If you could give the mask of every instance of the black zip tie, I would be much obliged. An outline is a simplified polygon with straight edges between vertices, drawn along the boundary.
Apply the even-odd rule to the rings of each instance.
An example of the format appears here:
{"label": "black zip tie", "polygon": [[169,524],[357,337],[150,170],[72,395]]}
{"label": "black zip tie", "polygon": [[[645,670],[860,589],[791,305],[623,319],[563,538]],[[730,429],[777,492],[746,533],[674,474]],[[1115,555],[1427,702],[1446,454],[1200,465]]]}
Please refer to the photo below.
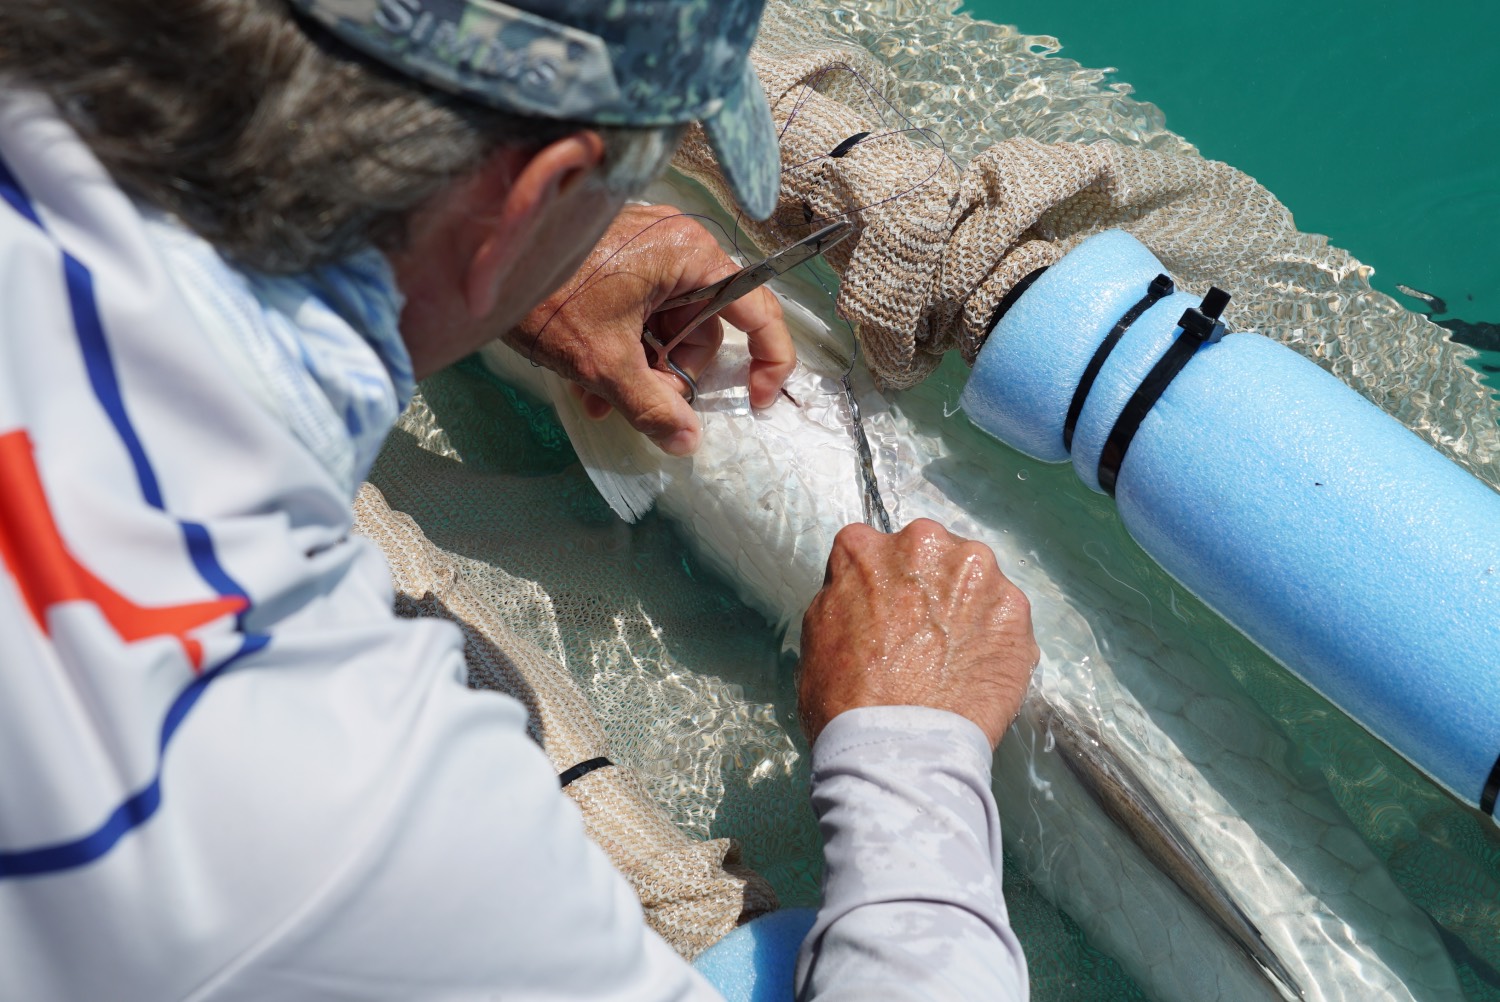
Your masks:
{"label": "black zip tie", "polygon": [[1226,330],[1219,316],[1229,301],[1230,294],[1213,286],[1204,298],[1201,307],[1186,309],[1178,324],[1182,332],[1150,371],[1125,406],[1105,442],[1098,468],[1098,480],[1102,489],[1113,497],[1122,462],[1141,423],[1171,382],[1203,344],[1217,343]]}
{"label": "black zip tie", "polygon": [[1026,275],[1007,291],[992,312],[987,322],[984,339],[988,338],[998,324],[1018,300],[1042,274],[1047,271],[1047,265],[1034,270]]}
{"label": "black zip tie", "polygon": [[1483,790],[1479,805],[1481,811],[1494,817],[1497,800],[1500,796],[1500,757],[1497,757],[1496,762],[1489,775]]}
{"label": "black zip tie", "polygon": [[1159,273],[1151,282],[1145,295],[1131,306],[1100,343],[1085,369],[1073,395],[1065,421],[1063,436],[1065,450],[1071,451],[1076,424],[1094,383],[1105,362],[1121,338],[1146,310],[1176,290],[1171,277]]}
{"label": "black zip tie", "polygon": [[565,788],[573,782],[596,770],[614,765],[609,759],[601,756],[580,763],[566,770],[559,775],[560,787]]}
{"label": "black zip tie", "polygon": [[831,158],[841,158],[851,150],[860,142],[871,135],[870,131],[865,131],[854,134],[841,142],[827,155]]}

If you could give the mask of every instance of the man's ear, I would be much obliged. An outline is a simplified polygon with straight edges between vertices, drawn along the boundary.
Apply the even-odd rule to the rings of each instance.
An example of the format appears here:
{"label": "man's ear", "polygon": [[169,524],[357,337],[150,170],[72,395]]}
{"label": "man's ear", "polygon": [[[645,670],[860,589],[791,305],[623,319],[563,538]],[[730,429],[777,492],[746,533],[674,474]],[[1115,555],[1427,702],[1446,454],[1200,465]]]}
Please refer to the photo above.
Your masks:
{"label": "man's ear", "polygon": [[502,149],[491,154],[474,179],[468,206],[472,223],[479,231],[469,261],[463,288],[468,312],[475,320],[488,316],[496,307],[503,284],[520,258],[531,252],[531,245],[555,204],[584,182],[603,164],[605,144],[597,132],[582,130],[555,141],[533,153]]}

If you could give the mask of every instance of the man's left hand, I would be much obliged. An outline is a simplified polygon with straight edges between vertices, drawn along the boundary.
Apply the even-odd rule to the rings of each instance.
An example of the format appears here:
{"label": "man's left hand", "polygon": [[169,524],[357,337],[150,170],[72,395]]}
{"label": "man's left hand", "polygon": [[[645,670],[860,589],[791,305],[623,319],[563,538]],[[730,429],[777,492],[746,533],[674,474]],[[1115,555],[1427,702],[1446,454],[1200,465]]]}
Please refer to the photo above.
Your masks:
{"label": "man's left hand", "polygon": [[[510,346],[576,383],[588,413],[598,419],[614,408],[668,454],[686,455],[696,450],[702,433],[697,417],[685,399],[682,379],[655,366],[655,352],[641,341],[646,326],[665,344],[703,308],[701,302],[658,313],[662,303],[733,274],[739,269],[702,225],[669,206],[627,206],[611,225],[581,269],[504,337]],[[752,406],[770,406],[795,364],[795,352],[776,297],[762,286],[724,309],[722,317],[747,334],[751,359],[749,387]],[[697,378],[718,350],[724,333],[717,317],[704,322],[672,350],[672,362]]]}

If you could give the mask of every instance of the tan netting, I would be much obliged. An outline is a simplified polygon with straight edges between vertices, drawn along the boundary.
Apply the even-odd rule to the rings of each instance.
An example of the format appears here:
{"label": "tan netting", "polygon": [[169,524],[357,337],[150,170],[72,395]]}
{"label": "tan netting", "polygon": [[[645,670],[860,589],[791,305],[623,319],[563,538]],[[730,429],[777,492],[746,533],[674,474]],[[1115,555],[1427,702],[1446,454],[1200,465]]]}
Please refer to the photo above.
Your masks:
{"label": "tan netting", "polygon": [[[558,771],[610,753],[609,744],[588,703],[562,664],[505,622],[530,588],[493,567],[464,567],[473,560],[436,547],[409,516],[389,508],[379,488],[364,483],[354,505],[357,531],[376,542],[390,561],[400,615],[446,618],[462,627],[471,686],[501,690],[521,700],[529,710],[531,732]],[[565,788],[580,810],[590,837],[599,844],[640,896],[647,923],[689,960],[741,923],[777,906],[769,885],[741,863],[738,846],[728,839],[697,841],[680,831],[629,768],[619,765],[588,773]],[[460,465],[448,466],[449,476],[436,476],[418,464],[405,464],[403,489],[463,495],[466,478]],[[403,479],[399,470],[386,479]]]}
{"label": "tan netting", "polygon": [[[771,3],[754,57],[782,136],[782,197],[775,215],[763,224],[741,218],[743,228],[763,249],[785,245],[832,219],[849,218],[859,230],[828,257],[841,279],[839,311],[854,324],[871,371],[889,388],[907,388],[924,378],[951,348],[973,363],[1000,299],[1022,276],[1061,257],[1089,235],[1110,228],[1126,229],[1148,246],[1189,291],[1201,294],[1216,284],[1235,294],[1226,317],[1238,329],[1257,329],[1311,358],[1492,484],[1500,484],[1500,425],[1489,393],[1468,364],[1473,350],[1450,342],[1442,329],[1370,288],[1369,269],[1319,236],[1297,232],[1291,213],[1256,181],[1225,164],[1205,160],[1161,129],[1118,130],[1092,142],[1043,142],[1026,133],[1057,134],[1058,120],[1038,120],[1027,84],[1040,79],[1030,41],[1005,28],[985,36],[989,50],[945,43],[940,57],[922,53],[922,17],[912,14],[906,35],[899,15],[868,41],[900,70],[919,59],[923,91],[909,95],[872,51],[847,44],[860,36],[858,16],[829,10],[825,29],[816,4]],[[726,208],[732,204],[700,129],[691,134],[673,164],[709,189]],[[1098,133],[1088,116],[1063,118],[1064,132],[1090,139]]]}

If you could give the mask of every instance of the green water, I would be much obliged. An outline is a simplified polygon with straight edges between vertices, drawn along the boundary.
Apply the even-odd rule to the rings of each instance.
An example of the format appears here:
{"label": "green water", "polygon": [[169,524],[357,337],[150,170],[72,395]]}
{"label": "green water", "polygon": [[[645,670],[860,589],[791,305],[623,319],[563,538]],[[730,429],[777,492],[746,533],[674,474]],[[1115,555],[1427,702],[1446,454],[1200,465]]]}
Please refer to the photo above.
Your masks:
{"label": "green water", "polygon": [[1132,85],[1136,97],[1162,108],[1169,128],[1196,145],[1206,157],[1225,161],[1259,179],[1293,211],[1300,230],[1321,233],[1376,269],[1372,284],[1395,296],[1400,282],[1446,299],[1451,315],[1472,321],[1500,322],[1500,62],[1500,5],[1488,0],[1445,0],[1436,4],[1371,4],[1340,0],[1261,0],[1255,3],[1210,3],[1162,0],[1126,3],[1091,0],[969,0],[962,9],[974,16],[1060,40],[1063,55],[1092,68],[1115,67],[1112,80]]}

